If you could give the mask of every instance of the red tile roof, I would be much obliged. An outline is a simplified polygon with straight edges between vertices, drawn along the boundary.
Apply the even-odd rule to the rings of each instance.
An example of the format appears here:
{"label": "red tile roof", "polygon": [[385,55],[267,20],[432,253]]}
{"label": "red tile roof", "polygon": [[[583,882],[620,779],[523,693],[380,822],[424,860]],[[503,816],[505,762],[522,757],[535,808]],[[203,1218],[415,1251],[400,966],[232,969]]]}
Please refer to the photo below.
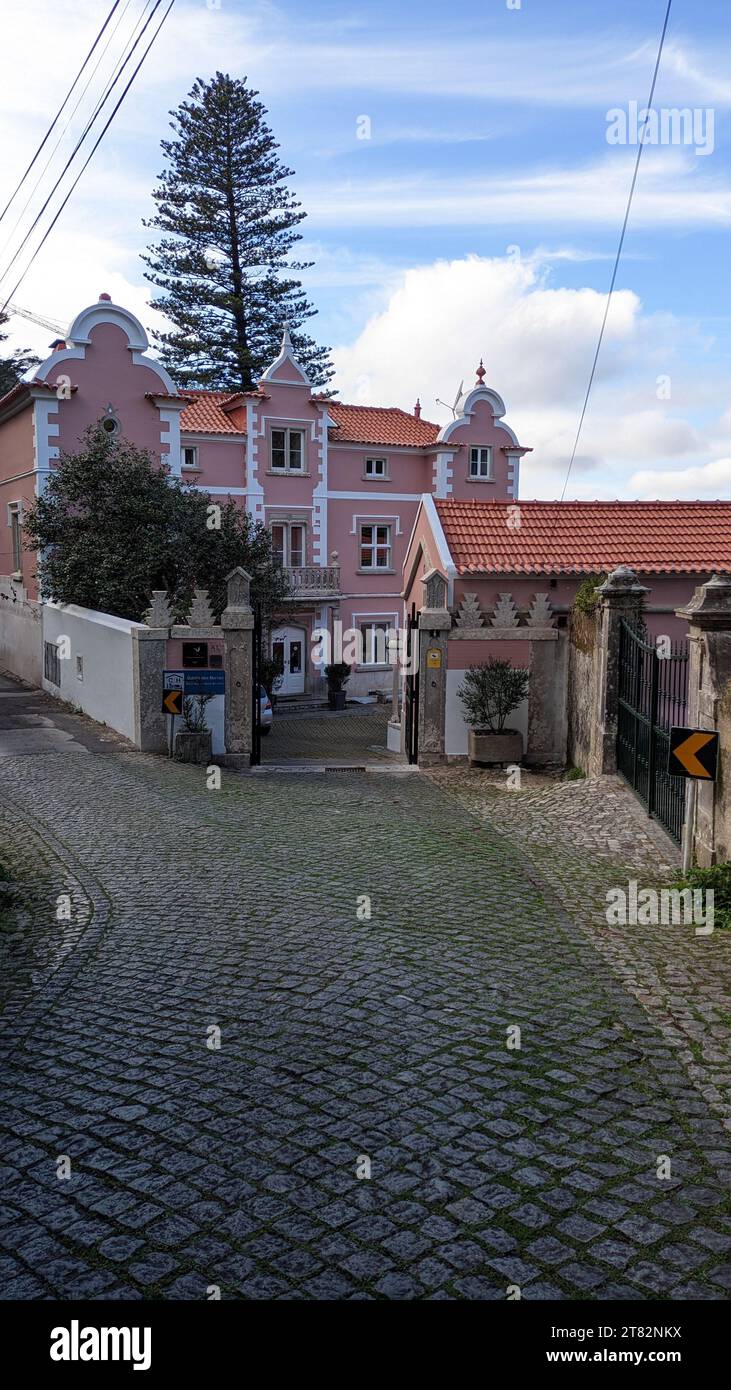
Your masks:
{"label": "red tile roof", "polygon": [[434,443],[441,427],[424,419],[420,419],[397,407],[376,407],[346,404],[335,401],[328,401],[328,410],[331,417],[336,423],[336,428],[329,433],[332,442],[348,442],[389,446],[401,446],[422,447]]}
{"label": "red tile roof", "polygon": [[240,394],[226,391],[181,390],[179,395],[189,400],[190,404],[181,412],[180,423],[182,431],[205,433],[235,434],[240,435],[244,433],[236,424],[233,418],[222,408],[224,403],[237,399]]}
{"label": "red tile roof", "polygon": [[[336,427],[329,431],[332,441],[384,446],[423,447],[436,441],[440,426],[414,416],[399,408],[376,407],[346,404],[328,400],[327,407]],[[191,432],[233,434],[242,434],[242,430],[224,407],[228,402],[240,399],[240,393],[200,390],[181,390],[179,394],[191,401],[181,414],[181,430]],[[245,393],[252,396],[260,393]]]}
{"label": "red tile roof", "polygon": [[[698,574],[710,571],[731,572],[731,501],[530,501],[515,503],[436,499],[436,506],[453,560],[459,573],[598,573],[626,563],[638,572]],[[508,510],[518,505],[520,514]]]}

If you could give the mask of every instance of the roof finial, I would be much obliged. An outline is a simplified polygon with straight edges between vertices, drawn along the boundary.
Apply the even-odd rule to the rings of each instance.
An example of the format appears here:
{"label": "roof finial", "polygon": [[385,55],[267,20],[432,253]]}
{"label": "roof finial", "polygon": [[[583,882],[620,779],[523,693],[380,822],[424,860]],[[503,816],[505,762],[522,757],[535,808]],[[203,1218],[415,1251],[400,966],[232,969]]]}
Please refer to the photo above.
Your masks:
{"label": "roof finial", "polygon": [[415,406],[413,412],[415,419],[419,420],[421,416],[421,407],[420,400],[418,397]]}
{"label": "roof finial", "polygon": [[485,370],[482,357],[481,356],[479,366],[476,372],[476,384],[480,386],[484,385],[484,378],[486,374],[486,370]]}
{"label": "roof finial", "polygon": [[288,321],[284,319],[283,323],[282,350],[291,349],[293,345],[291,339]]}

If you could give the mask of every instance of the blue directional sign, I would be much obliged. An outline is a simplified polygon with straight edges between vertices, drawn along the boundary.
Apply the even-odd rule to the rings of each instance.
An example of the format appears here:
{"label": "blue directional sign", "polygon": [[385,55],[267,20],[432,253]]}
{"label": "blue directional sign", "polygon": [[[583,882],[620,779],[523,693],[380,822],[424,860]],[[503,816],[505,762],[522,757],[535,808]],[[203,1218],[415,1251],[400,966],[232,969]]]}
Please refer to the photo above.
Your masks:
{"label": "blue directional sign", "polygon": [[185,696],[198,695],[223,695],[225,691],[225,672],[221,669],[185,669],[187,670],[164,671],[164,689],[182,689]]}

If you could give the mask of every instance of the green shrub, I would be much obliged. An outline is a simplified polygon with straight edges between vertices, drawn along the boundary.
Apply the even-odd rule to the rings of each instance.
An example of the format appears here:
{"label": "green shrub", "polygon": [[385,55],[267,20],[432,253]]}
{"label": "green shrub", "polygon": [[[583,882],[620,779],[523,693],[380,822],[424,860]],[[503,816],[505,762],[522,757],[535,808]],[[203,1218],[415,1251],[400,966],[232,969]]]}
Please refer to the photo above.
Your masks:
{"label": "green shrub", "polygon": [[594,613],[598,602],[597,591],[600,585],[605,582],[607,576],[604,574],[585,577],[575,594],[572,607],[577,611],[586,614]]}
{"label": "green shrub", "polygon": [[580,780],[586,778],[586,773],[580,768],[575,766],[571,766],[566,769],[564,776],[564,780]]}
{"label": "green shrub", "polygon": [[695,867],[671,886],[681,889],[689,888],[693,889],[714,890],[714,925],[721,929],[731,929],[731,860],[705,868]]}
{"label": "green shrub", "polygon": [[485,664],[471,666],[465,673],[464,680],[457,693],[465,708],[466,722],[475,730],[485,729],[492,733],[503,732],[506,718],[515,711],[527,695],[530,677],[528,670],[513,667],[508,661],[491,658]]}

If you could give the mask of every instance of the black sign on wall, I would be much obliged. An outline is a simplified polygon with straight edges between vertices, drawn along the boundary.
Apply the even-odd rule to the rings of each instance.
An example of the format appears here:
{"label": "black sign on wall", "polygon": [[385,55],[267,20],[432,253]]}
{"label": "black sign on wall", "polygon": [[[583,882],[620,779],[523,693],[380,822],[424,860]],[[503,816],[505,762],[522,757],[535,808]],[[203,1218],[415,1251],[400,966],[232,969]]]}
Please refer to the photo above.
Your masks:
{"label": "black sign on wall", "polygon": [[182,647],[182,664],[184,668],[208,667],[208,642],[183,642]]}

